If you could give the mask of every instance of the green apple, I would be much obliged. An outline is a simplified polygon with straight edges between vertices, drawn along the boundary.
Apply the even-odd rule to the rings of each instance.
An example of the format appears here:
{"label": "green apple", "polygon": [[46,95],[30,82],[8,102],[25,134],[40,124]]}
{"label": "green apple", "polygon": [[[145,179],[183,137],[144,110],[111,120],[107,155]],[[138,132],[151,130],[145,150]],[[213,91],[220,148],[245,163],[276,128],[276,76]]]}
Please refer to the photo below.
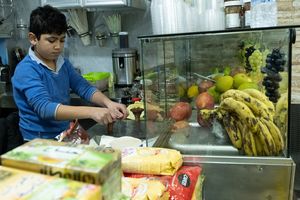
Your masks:
{"label": "green apple", "polygon": [[222,93],[232,88],[233,84],[233,78],[230,76],[223,76],[219,77],[216,81],[215,85],[216,87],[216,91],[220,92],[221,93]]}
{"label": "green apple", "polygon": [[207,91],[214,99],[214,101],[215,103],[219,103],[221,94],[217,91],[216,90],[216,86],[214,86],[210,87]]}
{"label": "green apple", "polygon": [[259,90],[259,87],[256,83],[252,82],[246,82],[242,84],[238,87],[238,90],[251,89],[255,89]]}
{"label": "green apple", "polygon": [[235,75],[234,74],[233,81],[233,88],[237,89],[241,85],[244,83],[247,83],[252,82],[251,78],[249,77],[244,73],[239,73]]}

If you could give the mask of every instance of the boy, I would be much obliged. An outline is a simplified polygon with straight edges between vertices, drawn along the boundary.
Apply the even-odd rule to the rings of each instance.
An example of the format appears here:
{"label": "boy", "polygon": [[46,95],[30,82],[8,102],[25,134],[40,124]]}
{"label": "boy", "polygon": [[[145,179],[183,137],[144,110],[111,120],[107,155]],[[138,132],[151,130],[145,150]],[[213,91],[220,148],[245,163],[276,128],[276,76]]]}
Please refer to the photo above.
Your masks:
{"label": "boy", "polygon": [[[75,71],[71,63],[60,55],[64,47],[65,35],[67,28],[66,17],[58,10],[48,5],[33,10],[30,16],[30,23],[28,36],[31,44],[28,54],[17,66],[12,80],[14,100],[19,110],[20,122],[19,121],[20,130],[25,141],[37,138],[53,138],[64,130],[68,128],[69,120],[90,118],[101,124],[107,124],[119,119],[125,119],[128,114],[125,105],[117,103],[112,101],[94,87],[89,84],[86,80]],[[74,106],[70,106],[70,88],[82,98],[103,107]]]}

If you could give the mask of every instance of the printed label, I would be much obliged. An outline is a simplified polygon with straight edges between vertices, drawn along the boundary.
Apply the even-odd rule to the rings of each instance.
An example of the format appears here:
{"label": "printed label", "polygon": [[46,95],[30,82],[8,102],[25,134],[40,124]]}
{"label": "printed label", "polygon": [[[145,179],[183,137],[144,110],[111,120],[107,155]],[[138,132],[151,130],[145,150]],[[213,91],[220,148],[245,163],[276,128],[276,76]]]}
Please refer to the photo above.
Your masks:
{"label": "printed label", "polygon": [[240,18],[239,13],[233,13],[231,14],[226,14],[226,28],[233,28],[240,27]]}
{"label": "printed label", "polygon": [[251,11],[246,11],[245,14],[245,26],[250,26],[251,22]]}

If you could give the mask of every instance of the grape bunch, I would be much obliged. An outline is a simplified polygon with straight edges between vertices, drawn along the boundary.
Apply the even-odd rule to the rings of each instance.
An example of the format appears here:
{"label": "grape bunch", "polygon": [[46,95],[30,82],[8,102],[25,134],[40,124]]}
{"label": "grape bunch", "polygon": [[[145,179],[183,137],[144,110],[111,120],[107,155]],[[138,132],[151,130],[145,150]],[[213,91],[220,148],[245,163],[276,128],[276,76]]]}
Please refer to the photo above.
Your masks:
{"label": "grape bunch", "polygon": [[249,56],[248,60],[251,67],[252,71],[256,72],[261,67],[263,62],[262,61],[262,54],[260,50],[256,49],[257,50],[254,50],[252,54],[250,55],[252,56]]}
{"label": "grape bunch", "polygon": [[258,48],[253,45],[249,45],[245,47],[244,48],[243,53],[245,68],[247,73],[252,72],[259,72],[261,67],[263,63],[263,53]]}
{"label": "grape bunch", "polygon": [[261,72],[265,74],[266,74],[264,78],[262,83],[264,86],[266,90],[266,96],[268,96],[269,100],[275,103],[277,102],[280,97],[280,94],[278,90],[279,88],[279,83],[282,79],[282,78],[279,72],[285,71],[284,70],[284,66],[286,62],[285,58],[285,54],[279,49],[278,50],[277,48],[272,50],[272,53],[267,55],[266,62],[266,66],[262,68],[261,67]]}
{"label": "grape bunch", "polygon": [[255,50],[254,46],[250,46],[246,48],[245,49],[245,54],[244,52],[245,62],[245,66],[246,72],[248,72],[252,71],[252,68],[250,63],[249,58],[256,49]]}

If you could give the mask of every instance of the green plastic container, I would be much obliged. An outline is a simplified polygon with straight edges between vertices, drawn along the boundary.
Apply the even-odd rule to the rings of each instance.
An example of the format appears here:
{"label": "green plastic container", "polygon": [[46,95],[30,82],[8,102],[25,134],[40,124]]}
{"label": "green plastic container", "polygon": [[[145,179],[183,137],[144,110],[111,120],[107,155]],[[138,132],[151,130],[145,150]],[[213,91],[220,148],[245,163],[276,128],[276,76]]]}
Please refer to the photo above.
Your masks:
{"label": "green plastic container", "polygon": [[83,74],[82,76],[93,85],[99,89],[99,90],[103,91],[107,89],[108,89],[109,84],[110,74],[109,72],[89,72],[91,73]]}

